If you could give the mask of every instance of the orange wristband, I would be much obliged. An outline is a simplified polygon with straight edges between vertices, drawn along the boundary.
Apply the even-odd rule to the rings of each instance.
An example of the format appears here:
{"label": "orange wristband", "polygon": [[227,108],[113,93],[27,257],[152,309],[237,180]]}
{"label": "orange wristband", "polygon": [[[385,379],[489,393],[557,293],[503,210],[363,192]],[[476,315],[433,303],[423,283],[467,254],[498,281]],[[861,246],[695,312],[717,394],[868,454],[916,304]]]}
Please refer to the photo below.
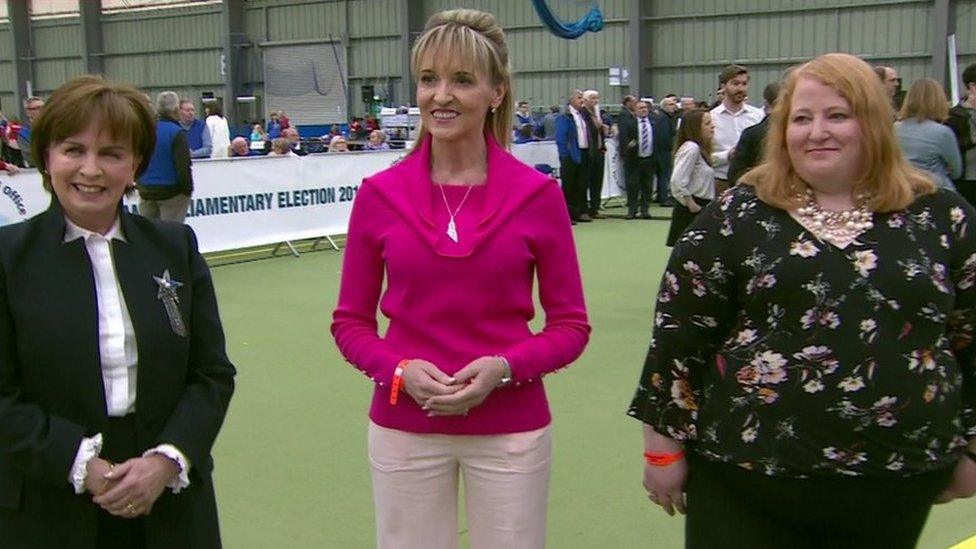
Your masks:
{"label": "orange wristband", "polygon": [[664,453],[644,452],[645,459],[648,465],[662,467],[670,465],[684,458],[686,452],[682,451],[675,453]]}
{"label": "orange wristband", "polygon": [[402,375],[404,370],[411,360],[405,359],[398,363],[395,369],[390,392],[389,403],[392,405],[396,405],[398,401],[398,397],[403,385],[403,379]]}

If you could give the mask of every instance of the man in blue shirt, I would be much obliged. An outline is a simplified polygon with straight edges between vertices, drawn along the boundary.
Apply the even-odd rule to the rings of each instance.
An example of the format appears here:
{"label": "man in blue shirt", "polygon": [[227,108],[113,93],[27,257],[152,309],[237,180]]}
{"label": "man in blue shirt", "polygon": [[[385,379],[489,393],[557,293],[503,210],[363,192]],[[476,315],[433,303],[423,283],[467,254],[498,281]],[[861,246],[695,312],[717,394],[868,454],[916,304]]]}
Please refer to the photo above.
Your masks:
{"label": "man in blue shirt", "polygon": [[191,158],[209,158],[212,150],[212,138],[208,129],[203,121],[195,117],[195,109],[193,101],[189,99],[181,99],[179,109],[179,125],[186,134],[188,144]]}

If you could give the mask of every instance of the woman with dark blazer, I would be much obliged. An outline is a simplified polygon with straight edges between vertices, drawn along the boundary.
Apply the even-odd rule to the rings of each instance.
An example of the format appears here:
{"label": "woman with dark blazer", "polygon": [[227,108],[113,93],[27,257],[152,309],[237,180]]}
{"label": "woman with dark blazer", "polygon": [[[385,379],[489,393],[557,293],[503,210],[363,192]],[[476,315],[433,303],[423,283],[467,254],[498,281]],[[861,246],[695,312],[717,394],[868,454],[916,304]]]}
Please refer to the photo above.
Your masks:
{"label": "woman with dark blazer", "polygon": [[192,231],[183,225],[150,221],[121,209],[121,198],[148,164],[155,138],[153,114],[145,96],[134,88],[109,84],[97,76],[78,77],[58,89],[35,124],[32,142],[34,157],[52,198],[50,209],[28,221],[0,229],[0,534],[4,548],[220,548],[210,452],[233,392],[235,370],[227,357],[211,278]]}

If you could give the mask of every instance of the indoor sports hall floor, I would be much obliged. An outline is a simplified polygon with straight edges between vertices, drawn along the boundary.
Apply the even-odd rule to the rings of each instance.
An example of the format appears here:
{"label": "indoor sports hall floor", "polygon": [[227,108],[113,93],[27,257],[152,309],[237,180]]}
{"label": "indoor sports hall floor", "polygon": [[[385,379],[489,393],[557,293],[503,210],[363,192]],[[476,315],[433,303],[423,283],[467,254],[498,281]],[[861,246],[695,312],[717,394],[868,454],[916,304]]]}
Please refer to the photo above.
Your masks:
{"label": "indoor sports hall floor", "polygon": [[[233,549],[306,548],[367,549],[374,546],[372,506],[365,445],[367,408],[372,384],[340,358],[329,332],[330,314],[336,300],[342,254],[335,251],[320,251],[289,257],[222,265],[228,258],[213,258],[213,269],[230,355],[238,369],[237,391],[215,450],[217,491],[225,546]],[[609,219],[574,227],[593,332],[587,352],[571,368],[545,378],[554,415],[555,445],[549,519],[549,547],[556,549],[679,548],[682,543],[682,519],[669,517],[648,502],[641,486],[642,450],[639,423],[624,416],[648,345],[652,302],[669,250],[663,245],[668,221],[628,221]],[[948,548],[976,535],[976,498],[935,508],[921,542],[922,549]],[[260,250],[249,257],[267,257]]]}

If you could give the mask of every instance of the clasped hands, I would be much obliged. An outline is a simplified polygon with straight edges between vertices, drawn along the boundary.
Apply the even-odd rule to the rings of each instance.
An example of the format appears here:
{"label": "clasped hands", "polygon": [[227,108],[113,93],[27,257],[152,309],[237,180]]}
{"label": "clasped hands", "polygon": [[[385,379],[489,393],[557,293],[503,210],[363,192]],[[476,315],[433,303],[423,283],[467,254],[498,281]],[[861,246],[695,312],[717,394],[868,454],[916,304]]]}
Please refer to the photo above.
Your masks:
{"label": "clasped hands", "polygon": [[107,512],[118,517],[131,518],[150,514],[154,504],[165,488],[179,473],[179,469],[175,462],[160,454],[153,454],[148,456],[133,458],[117,465],[97,457],[88,462],[85,483],[86,491],[93,495],[93,501]]}
{"label": "clasped hands", "polygon": [[429,361],[418,359],[411,360],[403,370],[403,388],[423,409],[428,411],[428,416],[450,416],[465,415],[472,408],[481,404],[509,373],[508,366],[502,358],[486,356],[475,359],[452,376],[446,374]]}

